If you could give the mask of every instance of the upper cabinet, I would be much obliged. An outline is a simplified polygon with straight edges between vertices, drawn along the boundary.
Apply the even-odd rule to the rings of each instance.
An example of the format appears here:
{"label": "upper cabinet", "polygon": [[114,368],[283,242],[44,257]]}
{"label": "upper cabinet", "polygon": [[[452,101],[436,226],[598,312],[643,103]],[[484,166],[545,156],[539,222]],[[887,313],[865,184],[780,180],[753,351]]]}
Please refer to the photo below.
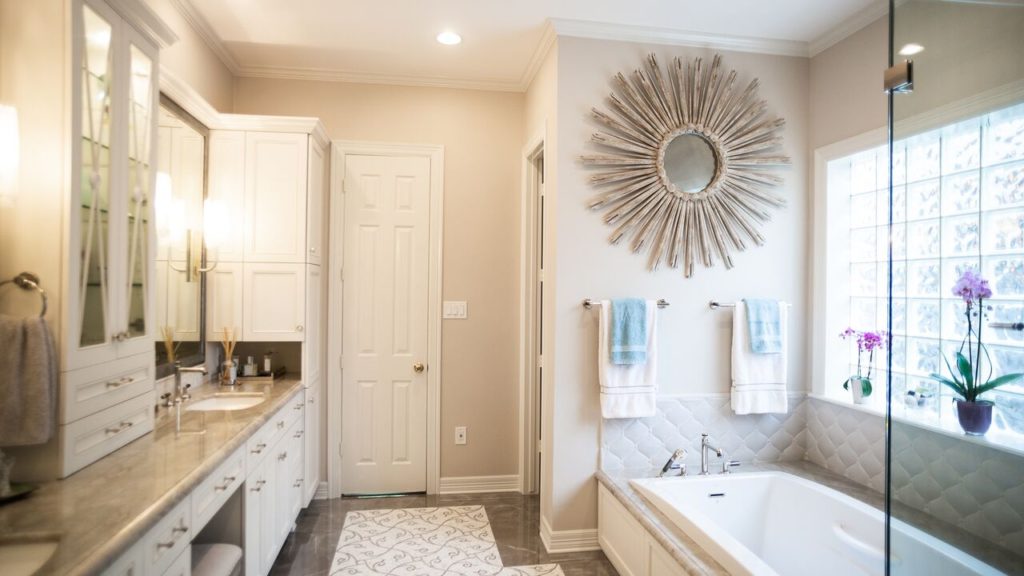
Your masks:
{"label": "upper cabinet", "polygon": [[245,191],[244,257],[247,262],[301,263],[306,262],[307,150],[309,136],[305,134],[250,132],[245,135],[246,154]]}
{"label": "upper cabinet", "polygon": [[66,335],[67,369],[84,367],[150,351],[154,332],[154,252],[153,202],[156,122],[158,53],[156,46],[128,24],[105,3],[87,0],[73,13],[74,46],[73,63],[77,78],[72,80],[73,162],[79,173],[72,179],[69,245],[69,280]]}

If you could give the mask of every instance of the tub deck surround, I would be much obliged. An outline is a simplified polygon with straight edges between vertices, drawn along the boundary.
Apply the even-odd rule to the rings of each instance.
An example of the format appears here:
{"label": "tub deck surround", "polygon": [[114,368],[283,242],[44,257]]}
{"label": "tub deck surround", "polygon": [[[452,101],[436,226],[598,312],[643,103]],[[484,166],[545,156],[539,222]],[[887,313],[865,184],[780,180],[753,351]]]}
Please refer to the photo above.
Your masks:
{"label": "tub deck surround", "polygon": [[[0,507],[0,540],[29,536],[59,540],[58,550],[39,574],[94,574],[105,568],[140,538],[238,448],[276,412],[304,388],[298,377],[286,377],[269,386],[242,386],[237,390],[248,392],[265,391],[269,396],[266,401],[252,408],[234,411],[182,412],[182,430],[197,429],[205,418],[205,434],[175,438],[174,411],[162,409],[155,431],[131,443],[66,479],[44,484],[27,499]],[[215,385],[209,384],[194,389],[192,403],[220,391]]]}
{"label": "tub deck surround", "polygon": [[[622,470],[596,472],[596,479],[612,493],[666,551],[685,569],[687,574],[700,575],[729,574],[708,553],[630,485],[632,479],[657,477],[658,469],[626,469]],[[941,522],[917,510],[894,502],[894,515],[907,524],[923,530],[980,560],[1008,574],[1024,574],[1024,559],[952,525]],[[807,461],[757,464],[746,466],[745,471],[775,471],[784,472],[819,483],[870,505],[879,510],[885,509],[883,495]]]}

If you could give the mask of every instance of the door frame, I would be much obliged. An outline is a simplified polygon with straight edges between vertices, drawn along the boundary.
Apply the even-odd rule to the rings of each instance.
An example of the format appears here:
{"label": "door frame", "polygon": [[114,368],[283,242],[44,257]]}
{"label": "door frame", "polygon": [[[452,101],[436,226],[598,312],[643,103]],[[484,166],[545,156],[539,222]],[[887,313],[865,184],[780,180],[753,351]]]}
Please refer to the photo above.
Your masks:
{"label": "door frame", "polygon": [[540,365],[535,354],[537,329],[536,314],[538,305],[535,288],[537,281],[537,235],[540,231],[537,220],[539,213],[538,195],[540,190],[537,183],[543,180],[536,167],[536,159],[545,152],[544,129],[529,140],[523,148],[521,157],[522,167],[520,267],[520,308],[519,337],[520,347],[519,370],[519,464],[520,490],[523,494],[539,493],[540,483],[537,471],[537,455],[542,448],[537,437],[540,414],[538,408],[537,372]]}
{"label": "door frame", "polygon": [[344,242],[344,169],[347,155],[403,157],[424,157],[429,159],[430,173],[428,284],[427,416],[426,483],[428,494],[438,494],[440,482],[440,417],[442,272],[444,169],[444,145],[389,143],[342,140],[331,140],[329,255],[328,279],[327,384],[327,420],[328,494],[331,499],[342,495],[342,400],[343,396],[342,363],[342,324],[335,319],[343,319],[343,275],[344,249],[338,249]]}

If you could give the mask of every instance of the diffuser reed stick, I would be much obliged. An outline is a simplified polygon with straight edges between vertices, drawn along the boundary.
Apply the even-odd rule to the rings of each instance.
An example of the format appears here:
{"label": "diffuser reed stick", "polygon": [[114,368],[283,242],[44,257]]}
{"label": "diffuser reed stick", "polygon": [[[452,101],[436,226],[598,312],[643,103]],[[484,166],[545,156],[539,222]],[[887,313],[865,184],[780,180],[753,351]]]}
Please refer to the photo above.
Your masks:
{"label": "diffuser reed stick", "polygon": [[160,329],[168,361],[169,364],[174,364],[176,357],[176,347],[174,340],[174,327],[164,326]]}

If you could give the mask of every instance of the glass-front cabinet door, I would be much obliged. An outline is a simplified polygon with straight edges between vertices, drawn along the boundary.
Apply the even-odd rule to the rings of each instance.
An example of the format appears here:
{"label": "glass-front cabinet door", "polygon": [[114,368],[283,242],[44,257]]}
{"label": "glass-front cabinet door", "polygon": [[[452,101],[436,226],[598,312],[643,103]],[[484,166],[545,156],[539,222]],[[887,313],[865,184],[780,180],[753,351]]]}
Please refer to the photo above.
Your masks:
{"label": "glass-front cabinet door", "polygon": [[73,183],[70,244],[71,268],[67,317],[67,368],[74,369],[109,361],[117,358],[150,351],[152,307],[150,282],[154,256],[152,249],[153,130],[155,125],[157,50],[126,25],[112,9],[100,0],[83,0],[75,3],[74,32],[75,83],[74,90],[74,126],[78,134],[75,141],[74,157],[77,174]]}

